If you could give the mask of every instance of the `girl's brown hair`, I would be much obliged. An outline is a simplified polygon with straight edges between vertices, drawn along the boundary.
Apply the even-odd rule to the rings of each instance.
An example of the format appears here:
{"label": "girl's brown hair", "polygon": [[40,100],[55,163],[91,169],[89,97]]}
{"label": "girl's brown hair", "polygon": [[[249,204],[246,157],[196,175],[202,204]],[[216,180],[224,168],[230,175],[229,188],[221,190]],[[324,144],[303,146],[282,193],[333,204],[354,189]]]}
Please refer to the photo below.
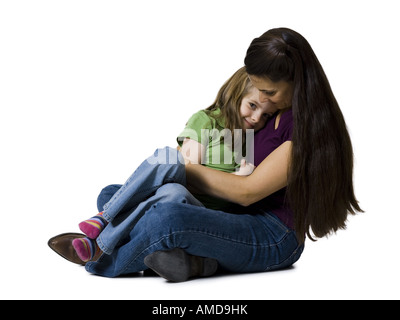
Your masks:
{"label": "girl's brown hair", "polygon": [[225,127],[233,132],[234,129],[242,129],[242,121],[240,115],[240,108],[242,100],[249,92],[249,91],[252,86],[245,68],[246,67],[242,67],[233,74],[224,84],[219,91],[216,98],[214,102],[211,106],[206,109],[208,111],[214,111],[219,108],[221,111],[220,117],[224,119],[225,123]]}
{"label": "girl's brown hair", "polygon": [[353,214],[357,211],[361,212],[353,190],[353,151],[350,138],[343,115],[335,98],[323,69],[311,47],[305,38],[295,31],[285,28],[271,29],[258,38],[254,39],[247,51],[245,62],[247,73],[260,77],[267,77],[274,82],[283,81],[294,82],[294,92],[292,101],[293,127],[291,163],[289,170],[287,193],[289,204],[294,213],[295,229],[300,242],[304,242],[306,233],[310,239],[314,240],[311,233],[318,237],[322,237],[345,227],[348,213]]}

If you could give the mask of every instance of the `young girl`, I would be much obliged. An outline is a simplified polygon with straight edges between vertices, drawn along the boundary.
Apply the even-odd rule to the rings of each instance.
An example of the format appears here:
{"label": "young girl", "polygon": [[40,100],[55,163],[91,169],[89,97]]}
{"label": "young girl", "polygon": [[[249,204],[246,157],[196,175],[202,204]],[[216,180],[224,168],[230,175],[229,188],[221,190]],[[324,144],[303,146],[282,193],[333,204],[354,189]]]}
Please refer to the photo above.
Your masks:
{"label": "young girl", "polygon": [[[157,150],[155,154],[144,162],[118,191],[99,214],[78,224],[81,230],[87,237],[74,239],[72,243],[80,259],[85,262],[90,260],[94,260],[103,252],[110,254],[115,246],[140,218],[145,212],[144,208],[149,206],[147,199],[157,191],[159,187],[169,182],[177,182],[185,185],[185,177],[181,175],[182,167],[179,171],[179,162],[201,163],[205,166],[215,169],[240,175],[249,175],[255,167],[251,164],[240,160],[246,139],[234,129],[240,129],[240,133],[244,132],[249,133],[257,131],[264,127],[268,117],[278,110],[269,104],[260,102],[258,90],[252,86],[244,67],[238,70],[221,88],[214,103],[208,109],[199,111],[190,118],[184,130],[177,138],[183,159],[176,159],[174,151],[168,148]],[[229,211],[232,204],[223,200],[195,193],[196,198],[207,208]],[[106,246],[99,235],[108,224],[115,219],[123,216],[129,210],[130,221],[116,221],[110,228],[114,228],[113,233],[115,240],[110,242],[108,237]],[[132,209],[138,211],[136,215],[131,214]],[[169,160],[161,163],[160,159]],[[230,139],[233,135],[234,141]]]}

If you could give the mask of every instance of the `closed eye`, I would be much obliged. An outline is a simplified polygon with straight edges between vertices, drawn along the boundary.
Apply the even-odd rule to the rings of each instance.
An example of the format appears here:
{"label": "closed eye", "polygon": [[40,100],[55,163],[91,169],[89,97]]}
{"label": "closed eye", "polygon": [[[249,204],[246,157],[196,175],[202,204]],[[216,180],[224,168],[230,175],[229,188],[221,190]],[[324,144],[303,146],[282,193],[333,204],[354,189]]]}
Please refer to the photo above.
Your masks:
{"label": "closed eye", "polygon": [[276,91],[269,91],[263,90],[262,92],[265,94],[269,96],[274,96],[276,93]]}

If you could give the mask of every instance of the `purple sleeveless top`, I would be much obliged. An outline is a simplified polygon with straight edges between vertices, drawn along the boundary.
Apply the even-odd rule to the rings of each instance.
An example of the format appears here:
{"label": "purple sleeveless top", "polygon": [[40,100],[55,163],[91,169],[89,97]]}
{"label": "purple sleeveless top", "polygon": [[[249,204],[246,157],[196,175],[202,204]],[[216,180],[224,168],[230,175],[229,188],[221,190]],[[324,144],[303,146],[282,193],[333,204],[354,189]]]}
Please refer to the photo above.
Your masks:
{"label": "purple sleeveless top", "polygon": [[[254,141],[254,157],[255,165],[257,166],[272,152],[283,143],[292,139],[293,123],[292,111],[290,109],[282,114],[278,127],[275,131],[275,123],[277,114],[269,119],[265,127],[255,134]],[[293,229],[293,213],[285,202],[286,188],[283,188],[258,202],[254,205],[259,208],[263,209],[265,211],[269,211],[276,215],[285,225],[292,229]]]}

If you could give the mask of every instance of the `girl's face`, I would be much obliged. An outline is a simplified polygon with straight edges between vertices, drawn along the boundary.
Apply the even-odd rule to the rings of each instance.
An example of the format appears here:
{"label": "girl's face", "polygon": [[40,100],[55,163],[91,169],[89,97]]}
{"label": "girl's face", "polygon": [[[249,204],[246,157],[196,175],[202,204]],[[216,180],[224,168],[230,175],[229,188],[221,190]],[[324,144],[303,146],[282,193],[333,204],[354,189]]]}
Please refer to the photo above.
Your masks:
{"label": "girl's face", "polygon": [[252,86],[249,92],[242,100],[240,107],[240,113],[244,130],[248,129],[252,129],[255,131],[257,131],[264,127],[265,124],[268,117],[275,113],[278,110],[275,105],[260,101],[260,97],[259,90],[253,86]]}
{"label": "girl's face", "polygon": [[258,89],[259,93],[259,100],[263,103],[267,103],[270,108],[274,108],[279,110],[283,110],[291,107],[292,103],[293,91],[293,83],[285,81],[273,82],[267,77],[259,77],[252,75],[249,78],[253,86]]}

